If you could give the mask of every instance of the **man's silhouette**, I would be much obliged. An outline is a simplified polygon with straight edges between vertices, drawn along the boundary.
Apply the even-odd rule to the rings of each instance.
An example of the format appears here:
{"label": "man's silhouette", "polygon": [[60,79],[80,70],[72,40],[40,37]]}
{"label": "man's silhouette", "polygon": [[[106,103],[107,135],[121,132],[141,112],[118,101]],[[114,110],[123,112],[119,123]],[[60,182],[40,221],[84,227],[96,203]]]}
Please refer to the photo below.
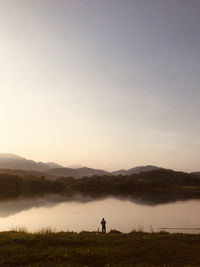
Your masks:
{"label": "man's silhouette", "polygon": [[101,222],[102,228],[102,233],[106,233],[106,222],[104,218],[103,218]]}

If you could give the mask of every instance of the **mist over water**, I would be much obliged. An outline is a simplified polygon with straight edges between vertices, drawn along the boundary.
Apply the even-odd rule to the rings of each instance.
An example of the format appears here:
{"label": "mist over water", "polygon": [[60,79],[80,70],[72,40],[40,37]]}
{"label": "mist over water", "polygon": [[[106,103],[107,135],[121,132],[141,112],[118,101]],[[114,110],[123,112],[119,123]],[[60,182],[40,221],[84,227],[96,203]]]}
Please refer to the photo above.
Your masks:
{"label": "mist over water", "polygon": [[[79,232],[84,230],[89,231],[97,231],[100,226],[100,222],[103,217],[107,220],[107,230],[116,229],[125,232],[129,232],[133,230],[156,231],[160,231],[160,227],[179,228],[199,228],[200,214],[197,212],[200,204],[200,200],[177,201],[172,203],[160,204],[144,203],[126,198],[122,199],[113,197],[107,197],[99,199],[93,199],[90,197],[86,197],[79,195],[68,197],[53,194],[48,196],[27,199],[23,198],[12,200],[0,201],[0,230],[3,231],[14,229],[18,227],[24,227],[29,231],[33,232],[48,227],[55,231],[75,231]],[[170,232],[185,232],[198,233],[198,230],[180,229],[181,230],[170,230]]]}

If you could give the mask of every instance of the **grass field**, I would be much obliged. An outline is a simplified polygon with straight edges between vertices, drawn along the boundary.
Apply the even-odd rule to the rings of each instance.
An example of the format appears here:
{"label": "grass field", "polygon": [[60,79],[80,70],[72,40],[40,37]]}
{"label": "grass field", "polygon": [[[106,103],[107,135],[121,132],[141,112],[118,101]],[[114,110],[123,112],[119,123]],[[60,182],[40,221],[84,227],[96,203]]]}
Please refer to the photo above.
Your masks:
{"label": "grass field", "polygon": [[68,232],[52,233],[49,231],[43,231],[33,234],[20,231],[0,232],[0,266],[108,266],[129,266],[146,267],[161,266],[166,267],[177,266],[200,266],[200,235],[158,233],[151,233],[133,232],[128,234],[114,233],[102,234],[98,233],[83,232],[78,234]]}

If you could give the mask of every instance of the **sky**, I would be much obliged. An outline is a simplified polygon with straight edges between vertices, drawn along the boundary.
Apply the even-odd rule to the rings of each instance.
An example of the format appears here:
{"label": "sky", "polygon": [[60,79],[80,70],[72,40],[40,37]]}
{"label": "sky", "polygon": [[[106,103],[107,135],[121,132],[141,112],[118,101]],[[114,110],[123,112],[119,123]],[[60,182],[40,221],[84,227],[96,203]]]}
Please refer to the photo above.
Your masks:
{"label": "sky", "polygon": [[113,170],[150,164],[185,171],[200,171],[200,125],[199,121],[200,109],[200,0],[46,0],[0,0],[0,153],[14,153],[38,161],[54,161],[65,166],[75,164],[108,170]]}

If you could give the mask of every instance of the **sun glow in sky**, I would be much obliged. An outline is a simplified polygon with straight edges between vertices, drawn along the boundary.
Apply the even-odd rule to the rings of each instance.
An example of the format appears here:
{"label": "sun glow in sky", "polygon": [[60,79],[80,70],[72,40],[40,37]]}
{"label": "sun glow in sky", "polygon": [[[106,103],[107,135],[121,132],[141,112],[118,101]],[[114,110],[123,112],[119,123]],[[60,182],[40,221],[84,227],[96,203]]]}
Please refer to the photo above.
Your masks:
{"label": "sun glow in sky", "polygon": [[159,166],[188,171],[200,170],[200,125],[199,121],[200,109],[200,2],[196,0],[187,1],[183,0],[100,0],[0,0],[0,152],[11,152],[38,161],[55,161],[66,166],[77,163],[87,166],[109,170],[134,167],[138,165],[153,164]]}

